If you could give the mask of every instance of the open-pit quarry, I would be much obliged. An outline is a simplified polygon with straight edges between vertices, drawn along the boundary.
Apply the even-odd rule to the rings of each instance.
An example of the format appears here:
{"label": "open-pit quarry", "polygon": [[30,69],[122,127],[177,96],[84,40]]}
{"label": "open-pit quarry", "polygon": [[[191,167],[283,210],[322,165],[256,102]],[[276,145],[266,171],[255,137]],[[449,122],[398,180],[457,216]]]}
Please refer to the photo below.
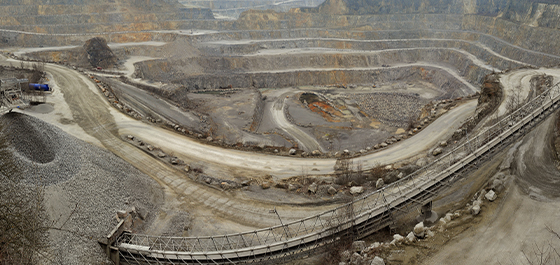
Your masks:
{"label": "open-pit quarry", "polygon": [[[349,264],[559,264],[560,243],[560,121],[557,110],[560,105],[560,5],[548,0],[399,0],[253,1],[154,0],[148,1],[0,0],[0,180],[0,264]],[[49,85],[50,90],[31,98],[24,82]]]}

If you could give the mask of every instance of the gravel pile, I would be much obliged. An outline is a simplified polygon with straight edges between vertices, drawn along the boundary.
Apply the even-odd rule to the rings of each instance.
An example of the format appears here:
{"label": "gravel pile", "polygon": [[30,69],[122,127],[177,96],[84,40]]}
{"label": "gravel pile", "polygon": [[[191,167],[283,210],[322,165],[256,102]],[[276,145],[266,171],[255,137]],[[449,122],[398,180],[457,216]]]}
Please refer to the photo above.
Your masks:
{"label": "gravel pile", "polygon": [[368,115],[389,125],[397,127],[406,127],[411,119],[416,119],[419,114],[421,109],[426,103],[418,94],[398,93],[369,93],[367,94],[350,94],[345,97],[354,101],[355,101],[358,106]]}
{"label": "gravel pile", "polygon": [[50,221],[57,221],[57,227],[66,222],[62,228],[67,231],[51,231],[49,235],[51,256],[46,264],[111,264],[96,241],[106,235],[117,224],[116,211],[134,207],[147,210],[148,216],[144,226],[149,225],[153,220],[164,199],[163,191],[155,181],[118,157],[111,153],[77,139],[54,126],[32,117],[17,113],[9,113],[0,117],[1,132],[9,137],[9,150],[12,154],[16,164],[23,172],[21,180],[28,183],[39,183],[45,187],[45,202]]}

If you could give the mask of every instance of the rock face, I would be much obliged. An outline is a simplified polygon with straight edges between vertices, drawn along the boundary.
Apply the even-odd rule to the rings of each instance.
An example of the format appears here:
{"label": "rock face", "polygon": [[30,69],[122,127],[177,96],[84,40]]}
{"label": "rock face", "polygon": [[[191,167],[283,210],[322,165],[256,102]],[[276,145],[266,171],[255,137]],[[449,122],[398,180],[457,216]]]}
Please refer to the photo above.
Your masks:
{"label": "rock face", "polygon": [[85,42],[84,46],[83,46],[87,54],[87,57],[90,63],[94,67],[111,68],[117,63],[117,58],[110,48],[109,48],[105,39],[99,37],[95,37]]}

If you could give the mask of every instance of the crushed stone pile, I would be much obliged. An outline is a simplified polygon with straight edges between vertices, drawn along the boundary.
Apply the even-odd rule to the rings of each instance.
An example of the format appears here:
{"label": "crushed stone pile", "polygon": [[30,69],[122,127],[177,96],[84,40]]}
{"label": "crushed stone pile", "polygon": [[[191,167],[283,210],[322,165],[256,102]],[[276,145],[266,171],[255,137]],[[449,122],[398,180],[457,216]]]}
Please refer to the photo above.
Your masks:
{"label": "crushed stone pile", "polygon": [[49,233],[50,257],[46,264],[111,264],[96,241],[108,234],[117,224],[116,211],[133,207],[144,210],[148,213],[144,226],[148,226],[163,203],[164,195],[162,189],[155,181],[112,153],[89,144],[69,135],[58,128],[33,117],[18,113],[8,113],[0,117],[0,131],[8,140],[7,147],[3,154],[9,154],[21,173],[19,177],[20,181],[30,184],[38,184],[44,187],[45,201],[49,221],[55,221],[55,226],[59,226],[66,222],[62,228],[67,231],[54,230]]}

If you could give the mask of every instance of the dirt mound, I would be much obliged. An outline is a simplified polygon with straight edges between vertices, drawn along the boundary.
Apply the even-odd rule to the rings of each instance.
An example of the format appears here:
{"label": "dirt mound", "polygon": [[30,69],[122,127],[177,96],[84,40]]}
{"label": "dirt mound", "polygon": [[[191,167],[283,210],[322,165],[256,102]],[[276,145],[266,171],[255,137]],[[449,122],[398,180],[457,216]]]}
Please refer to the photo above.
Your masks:
{"label": "dirt mound", "polygon": [[85,42],[84,46],[83,46],[87,54],[87,57],[90,63],[93,67],[110,68],[114,66],[117,62],[117,58],[113,52],[108,46],[106,40],[103,38],[97,37],[89,40]]}
{"label": "dirt mound", "polygon": [[171,58],[175,59],[188,58],[196,57],[200,55],[200,51],[192,45],[191,41],[184,39],[178,39],[162,47],[163,56],[166,58]]}

